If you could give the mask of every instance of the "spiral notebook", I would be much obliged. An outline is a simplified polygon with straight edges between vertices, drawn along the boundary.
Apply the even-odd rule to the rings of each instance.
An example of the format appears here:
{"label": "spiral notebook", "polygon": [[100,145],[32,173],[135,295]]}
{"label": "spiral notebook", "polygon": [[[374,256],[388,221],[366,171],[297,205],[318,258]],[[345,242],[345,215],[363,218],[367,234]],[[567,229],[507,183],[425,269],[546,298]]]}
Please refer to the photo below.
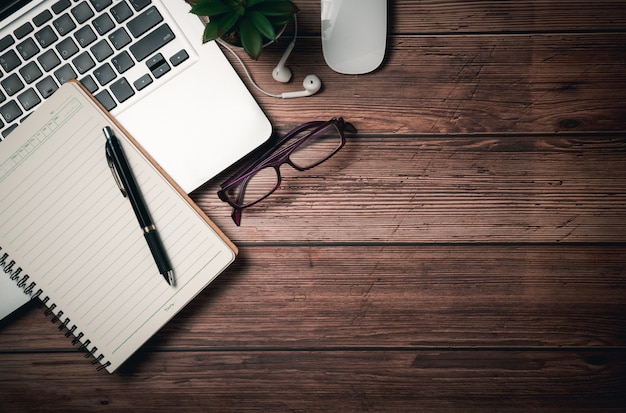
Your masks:
{"label": "spiral notebook", "polygon": [[[199,208],[77,82],[69,82],[63,86],[4,141],[3,153],[0,157],[0,187],[3,194],[0,205],[0,276],[9,278],[29,297],[39,297],[48,308],[47,312],[78,349],[93,357],[92,362],[111,373],[116,369],[231,263],[237,254],[236,248]],[[123,197],[112,175],[105,154],[104,126],[109,126],[119,138],[174,270],[175,286],[170,286],[159,273],[128,200]]]}

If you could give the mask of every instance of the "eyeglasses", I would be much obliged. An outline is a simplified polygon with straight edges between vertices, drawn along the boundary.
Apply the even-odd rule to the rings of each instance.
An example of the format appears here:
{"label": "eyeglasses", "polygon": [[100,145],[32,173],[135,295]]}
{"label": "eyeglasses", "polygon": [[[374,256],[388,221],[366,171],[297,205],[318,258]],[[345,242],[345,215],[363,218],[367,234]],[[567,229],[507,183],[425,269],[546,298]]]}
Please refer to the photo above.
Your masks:
{"label": "eyeglasses", "polygon": [[344,131],[356,133],[356,129],[350,122],[346,122],[341,118],[334,118],[329,121],[315,121],[306,123],[289,132],[258,158],[223,183],[218,193],[219,198],[233,207],[232,219],[239,227],[241,220],[242,210],[255,204],[266,198],[281,186],[280,166],[286,163],[299,171],[308,170],[326,161],[341,149],[345,143]]}

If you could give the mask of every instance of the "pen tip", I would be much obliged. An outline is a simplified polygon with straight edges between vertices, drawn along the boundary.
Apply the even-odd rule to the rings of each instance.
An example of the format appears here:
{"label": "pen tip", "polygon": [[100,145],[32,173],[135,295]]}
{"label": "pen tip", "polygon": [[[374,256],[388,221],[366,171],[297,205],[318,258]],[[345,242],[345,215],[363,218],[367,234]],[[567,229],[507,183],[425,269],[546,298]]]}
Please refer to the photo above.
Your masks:
{"label": "pen tip", "polygon": [[173,271],[171,270],[169,271],[168,271],[166,275],[167,277],[168,283],[172,286],[174,286],[174,282]]}

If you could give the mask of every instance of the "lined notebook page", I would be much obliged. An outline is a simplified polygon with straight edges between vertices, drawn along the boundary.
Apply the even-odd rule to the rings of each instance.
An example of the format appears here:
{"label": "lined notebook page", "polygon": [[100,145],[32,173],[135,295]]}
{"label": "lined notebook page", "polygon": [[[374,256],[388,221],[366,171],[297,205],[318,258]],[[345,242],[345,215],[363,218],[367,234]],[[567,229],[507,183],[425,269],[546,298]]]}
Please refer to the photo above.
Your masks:
{"label": "lined notebook page", "polygon": [[[185,195],[178,192],[75,83],[67,83],[5,141],[5,151],[0,160],[0,186],[4,197],[0,201],[0,244],[43,291],[41,297],[49,297],[47,305],[55,304],[53,311],[63,323],[68,317],[68,328],[76,324],[75,333],[91,352],[95,345],[94,357],[102,356],[102,362],[111,373],[234,260],[235,250],[188,201]],[[110,126],[120,140],[174,270],[175,286],[169,286],[157,268],[129,202],[117,187],[105,156],[105,140],[102,130],[105,125]]]}

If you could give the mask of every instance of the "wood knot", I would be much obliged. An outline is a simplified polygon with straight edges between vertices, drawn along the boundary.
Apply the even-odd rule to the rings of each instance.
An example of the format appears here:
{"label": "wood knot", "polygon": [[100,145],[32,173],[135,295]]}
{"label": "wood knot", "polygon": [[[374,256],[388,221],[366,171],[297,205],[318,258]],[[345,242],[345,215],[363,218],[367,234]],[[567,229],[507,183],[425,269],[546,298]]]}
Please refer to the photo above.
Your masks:
{"label": "wood knot", "polygon": [[608,361],[606,357],[602,355],[590,355],[586,357],[585,358],[585,362],[590,365],[593,366],[597,367],[606,365]]}
{"label": "wood knot", "polygon": [[576,128],[581,125],[580,124],[577,120],[571,119],[567,119],[560,122],[560,124],[561,128],[566,129],[572,129]]}

